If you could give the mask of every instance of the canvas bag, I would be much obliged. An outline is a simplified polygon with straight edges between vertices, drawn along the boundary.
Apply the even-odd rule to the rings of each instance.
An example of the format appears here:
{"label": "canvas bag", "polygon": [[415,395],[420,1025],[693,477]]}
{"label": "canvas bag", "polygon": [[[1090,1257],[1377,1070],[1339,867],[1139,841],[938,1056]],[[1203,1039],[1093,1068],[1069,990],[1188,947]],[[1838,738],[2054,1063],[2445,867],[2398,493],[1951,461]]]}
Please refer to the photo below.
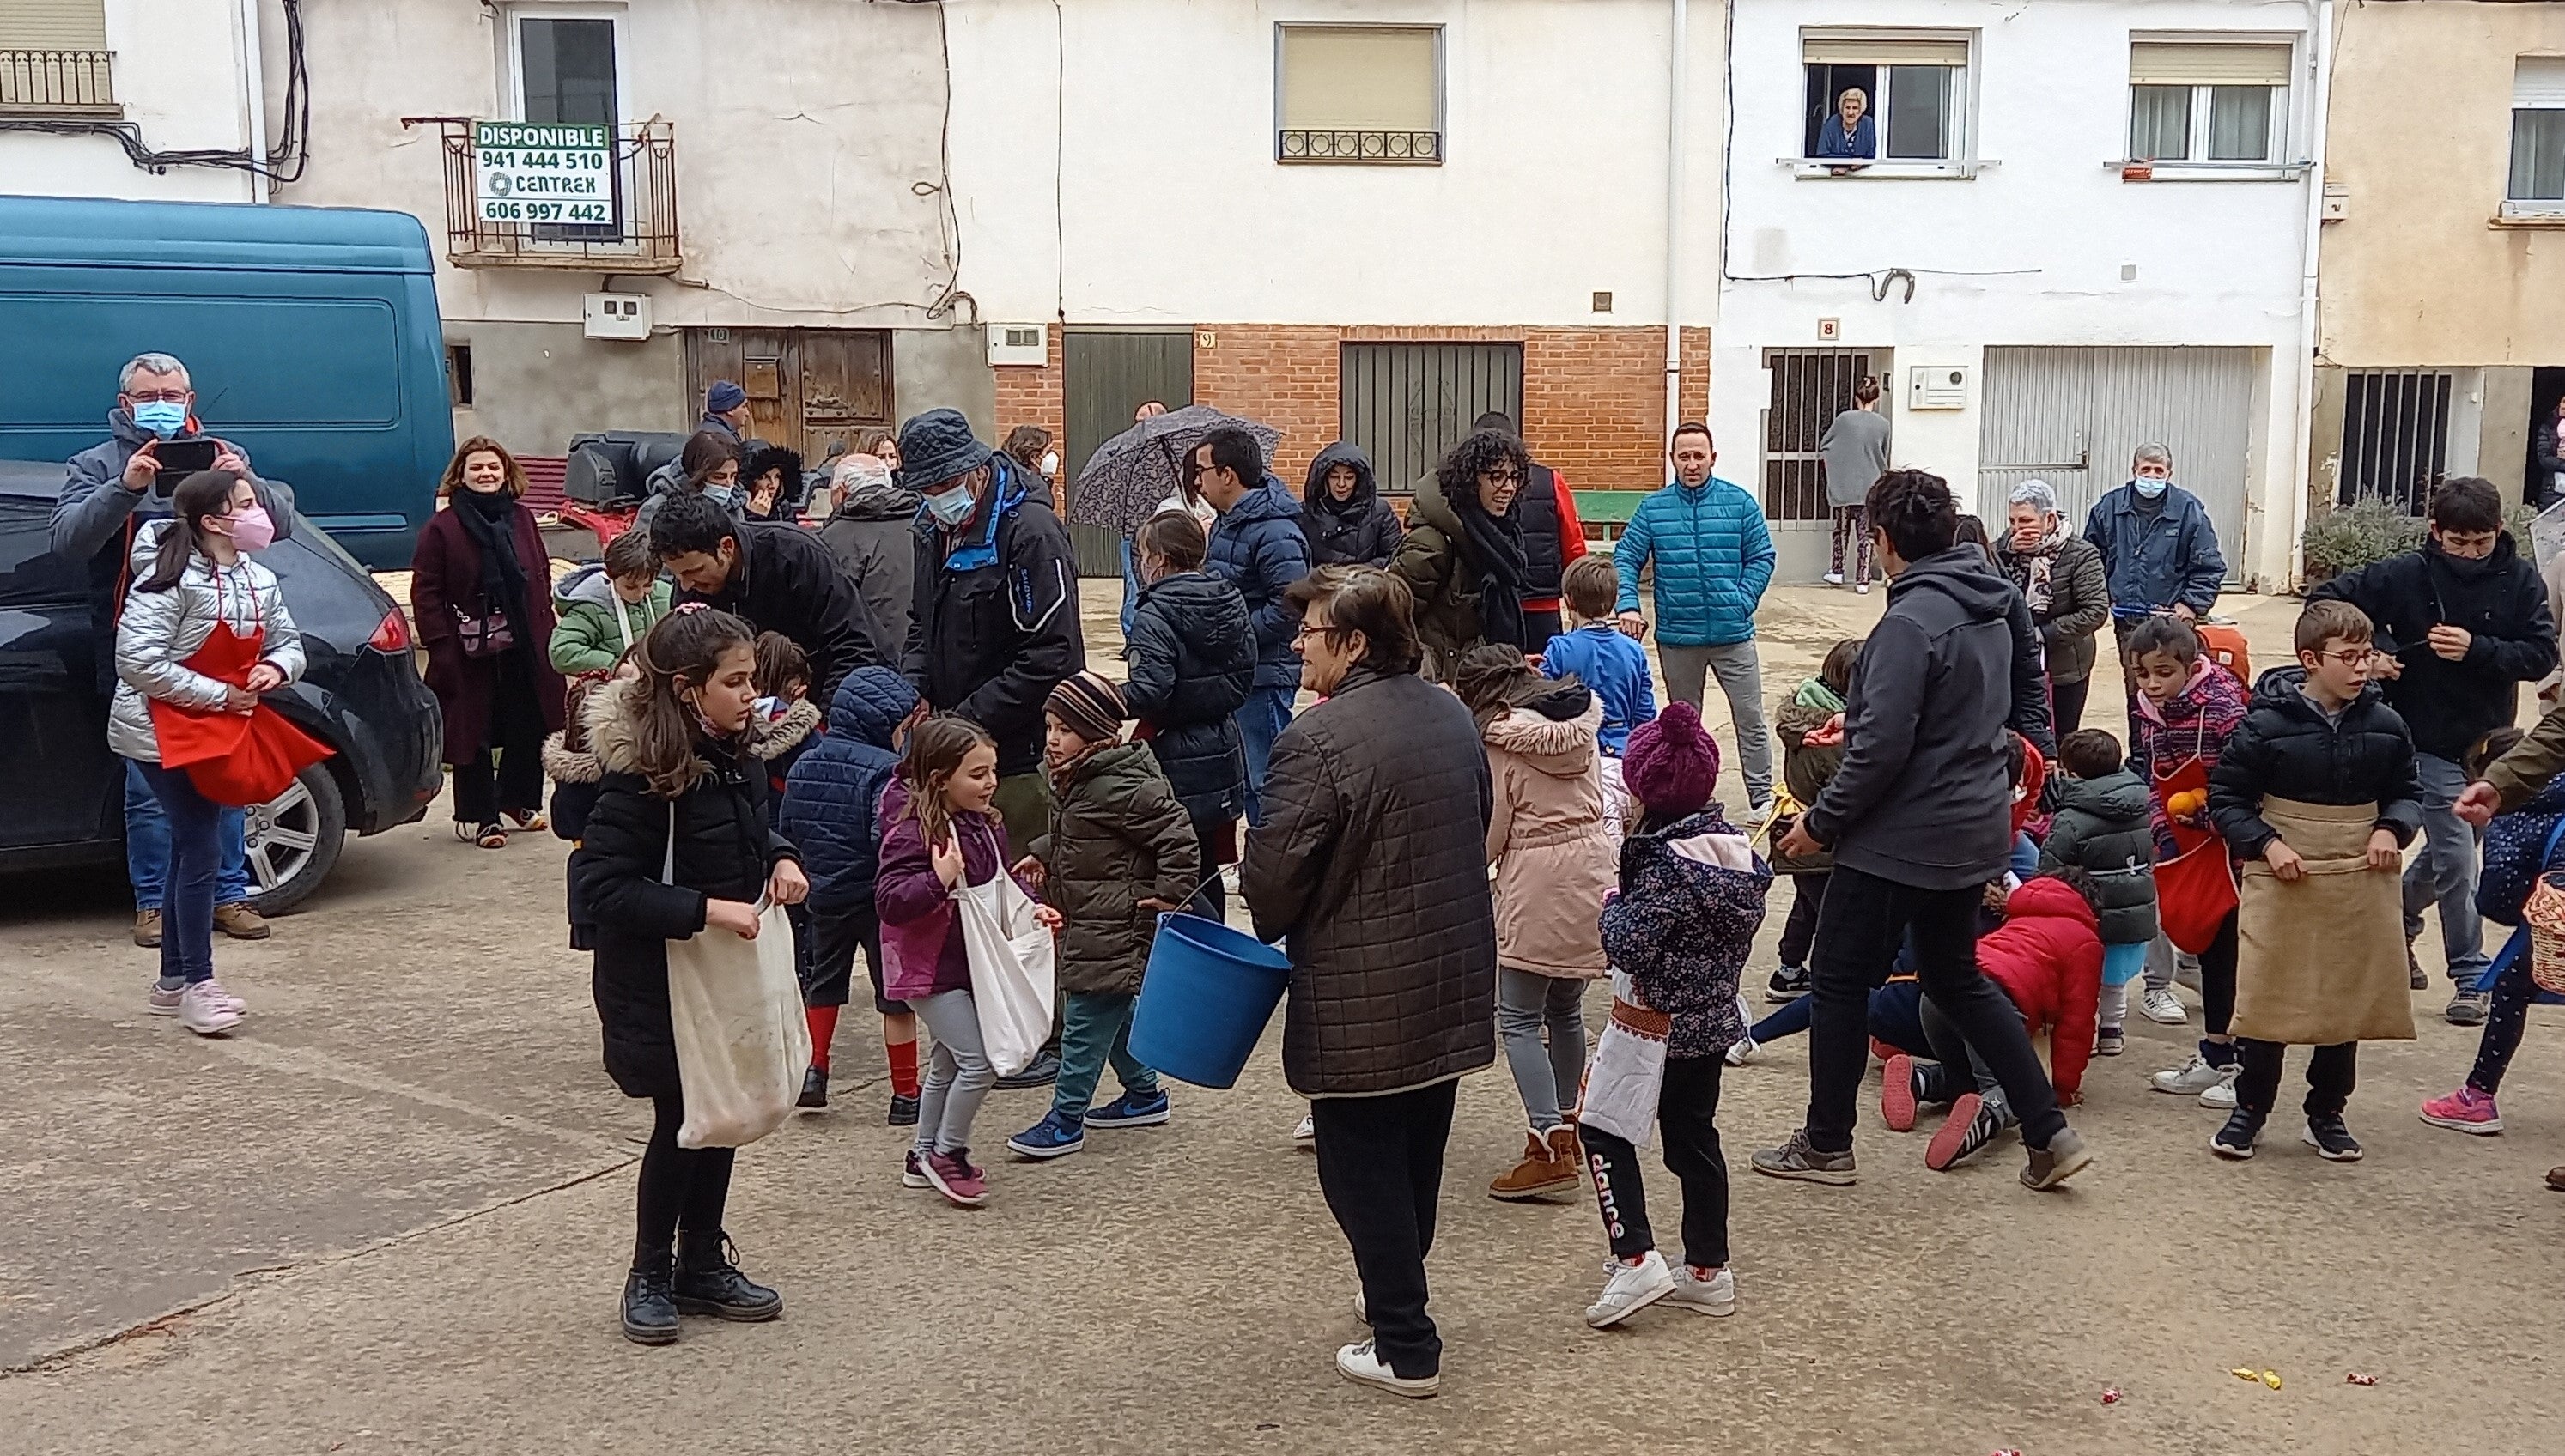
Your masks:
{"label": "canvas bag", "polygon": [[2320,805],[2265,795],[2259,812],[2304,861],[2305,875],[2295,883],[2281,883],[2261,858],[2243,865],[2236,998],[2229,1028],[2236,1037],[2292,1045],[2415,1039],[2399,875],[2368,868],[2364,853],[2378,813],[2377,804]]}
{"label": "canvas bag", "polygon": [[985,1053],[999,1077],[1012,1076],[1029,1067],[1050,1036],[1054,1001],[1054,946],[1052,933],[1035,918],[1035,903],[1005,867],[1002,850],[999,869],[985,884],[957,886],[951,894],[963,934],[971,978],[971,988]]}
{"label": "canvas bag", "polygon": [[1619,1138],[1639,1148],[1648,1144],[1656,1126],[1672,1017],[1639,1004],[1635,986],[1622,970],[1612,971],[1614,996],[1610,1016],[1587,1068],[1576,1118],[1580,1124]]}
{"label": "canvas bag", "polygon": [[[792,927],[782,906],[764,907],[758,936],[752,941],[727,931],[708,928],[690,938],[665,942],[668,999],[685,1114],[677,1139],[679,1147],[743,1146],[764,1138],[791,1117],[813,1052],[803,1005]],[[672,800],[662,883],[673,884],[676,811]]]}

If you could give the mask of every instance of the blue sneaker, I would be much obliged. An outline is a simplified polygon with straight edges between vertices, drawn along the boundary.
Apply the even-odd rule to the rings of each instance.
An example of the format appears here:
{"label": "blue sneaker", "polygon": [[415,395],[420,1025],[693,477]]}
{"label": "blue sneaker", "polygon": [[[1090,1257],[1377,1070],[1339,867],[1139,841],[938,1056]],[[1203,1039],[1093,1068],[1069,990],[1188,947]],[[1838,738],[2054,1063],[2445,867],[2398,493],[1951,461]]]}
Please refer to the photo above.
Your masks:
{"label": "blue sneaker", "polygon": [[1027,1131],[1008,1139],[1007,1146],[1013,1151],[1026,1157],[1045,1160],[1063,1156],[1079,1150],[1083,1144],[1083,1128],[1052,1112]]}
{"label": "blue sneaker", "polygon": [[1145,1095],[1126,1092],[1112,1102],[1089,1110],[1084,1117],[1087,1128],[1104,1129],[1132,1128],[1167,1124],[1171,1117],[1171,1105],[1166,1092],[1159,1090]]}

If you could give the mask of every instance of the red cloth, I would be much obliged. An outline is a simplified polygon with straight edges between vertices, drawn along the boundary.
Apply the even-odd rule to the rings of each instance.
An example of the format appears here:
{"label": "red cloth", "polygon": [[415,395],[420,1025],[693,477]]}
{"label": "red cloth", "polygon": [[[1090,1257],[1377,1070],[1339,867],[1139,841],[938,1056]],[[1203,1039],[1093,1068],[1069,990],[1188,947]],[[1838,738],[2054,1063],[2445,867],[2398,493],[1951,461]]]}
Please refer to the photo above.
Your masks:
{"label": "red cloth", "polygon": [[[240,806],[263,803],[284,791],[302,768],[329,756],[332,750],[307,736],[263,702],[246,715],[217,710],[199,712],[154,699],[147,704],[162,768],[185,769],[198,792],[217,804]],[[219,620],[201,647],[183,663],[190,671],[244,689],[251,671],[262,659],[264,630],[243,637]]]}
{"label": "red cloth", "polygon": [[2026,881],[2007,901],[2005,924],[1979,939],[1979,966],[1999,985],[2023,1015],[2027,1031],[2050,1031],[2052,1080],[2062,1103],[2077,1095],[2092,1048],[2097,1020],[2103,956],[2096,914],[2072,888],[2054,878]]}
{"label": "red cloth", "polygon": [[[1564,476],[1553,468],[1551,472],[1559,521],[1561,570],[1588,552],[1588,544],[1580,521],[1575,513],[1573,491]],[[1524,598],[1523,607],[1530,611],[1556,611],[1561,609],[1561,599],[1556,597]]]}
{"label": "red cloth", "polygon": [[2044,781],[2047,774],[2047,763],[2039,748],[2015,733],[2014,739],[2020,743],[2023,756],[2023,767],[2020,780],[2014,787],[2010,815],[2011,830],[2016,834],[2021,833],[2029,821],[2037,815]]}

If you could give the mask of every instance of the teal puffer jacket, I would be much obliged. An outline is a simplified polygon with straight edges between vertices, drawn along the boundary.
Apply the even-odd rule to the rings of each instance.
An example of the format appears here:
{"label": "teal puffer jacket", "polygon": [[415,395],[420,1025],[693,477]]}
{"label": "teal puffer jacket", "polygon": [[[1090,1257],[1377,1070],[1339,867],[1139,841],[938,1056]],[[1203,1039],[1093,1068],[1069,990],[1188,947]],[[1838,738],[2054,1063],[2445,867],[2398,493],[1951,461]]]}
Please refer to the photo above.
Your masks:
{"label": "teal puffer jacket", "polygon": [[1725,646],[1754,637],[1753,615],[1774,570],[1776,553],[1758,502],[1741,487],[1714,477],[1698,489],[1672,483],[1641,502],[1614,549],[1619,584],[1618,610],[1638,610],[1640,574],[1654,560],[1657,636],[1661,644],[1686,647]]}

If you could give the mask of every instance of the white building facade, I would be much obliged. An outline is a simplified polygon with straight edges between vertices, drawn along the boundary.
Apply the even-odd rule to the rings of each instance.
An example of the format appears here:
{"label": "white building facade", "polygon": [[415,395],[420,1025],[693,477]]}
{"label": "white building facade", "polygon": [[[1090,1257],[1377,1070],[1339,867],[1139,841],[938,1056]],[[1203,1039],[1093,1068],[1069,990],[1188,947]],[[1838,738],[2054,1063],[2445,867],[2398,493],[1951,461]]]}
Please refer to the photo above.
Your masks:
{"label": "white building facade", "polygon": [[271,142],[262,96],[262,0],[12,0],[0,6],[0,190],[23,194],[176,201],[264,202],[269,192],[257,169],[268,157]]}

